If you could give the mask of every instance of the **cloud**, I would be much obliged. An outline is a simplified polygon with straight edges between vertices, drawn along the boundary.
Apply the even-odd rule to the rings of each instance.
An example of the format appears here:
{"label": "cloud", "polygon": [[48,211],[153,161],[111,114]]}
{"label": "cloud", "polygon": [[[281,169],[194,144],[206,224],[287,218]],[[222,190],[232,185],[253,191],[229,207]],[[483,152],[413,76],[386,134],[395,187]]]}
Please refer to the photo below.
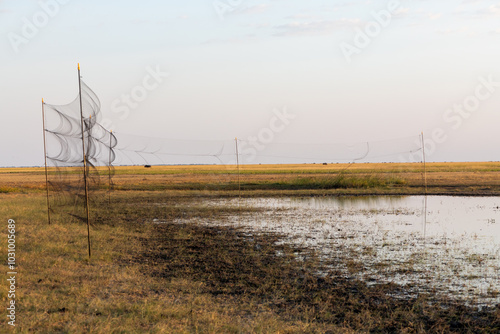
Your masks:
{"label": "cloud", "polygon": [[269,23],[245,23],[240,26],[244,27],[248,27],[258,29],[262,29],[267,28],[271,26]]}
{"label": "cloud", "polygon": [[286,16],[285,19],[317,19],[318,17],[313,15],[307,14],[298,14],[294,15]]}
{"label": "cloud", "polygon": [[243,36],[224,39],[210,39],[202,43],[202,44],[206,45],[221,44],[238,44],[256,41],[257,39],[256,35],[252,34],[251,34]]}
{"label": "cloud", "polygon": [[442,29],[436,30],[436,33],[443,35],[453,35],[460,34],[470,36],[474,36],[477,34],[468,27],[466,26],[464,27],[458,28],[454,28]]}
{"label": "cloud", "polygon": [[431,20],[436,20],[440,18],[441,18],[442,14],[440,13],[428,13],[427,16],[428,19]]}
{"label": "cloud", "polygon": [[489,9],[484,9],[478,12],[481,14],[483,14],[486,16],[496,16],[494,17],[500,16],[500,4],[496,4],[498,5],[492,5],[487,8]]}
{"label": "cloud", "polygon": [[278,36],[283,36],[306,35],[317,35],[322,34],[329,33],[336,30],[348,27],[359,26],[363,22],[359,19],[352,19],[342,18],[342,19],[326,21],[300,22],[293,22],[288,24],[280,25],[273,27],[279,31],[273,35]]}
{"label": "cloud", "polygon": [[131,22],[129,23],[136,25],[145,24],[150,23],[150,21],[145,19],[134,19],[129,21]]}
{"label": "cloud", "polygon": [[242,8],[238,8],[230,13],[233,15],[248,15],[259,14],[264,12],[267,11],[270,6],[269,4],[260,4],[258,5],[250,6]]}
{"label": "cloud", "polygon": [[460,3],[463,4],[478,3],[480,3],[484,1],[485,0],[464,0]]}
{"label": "cloud", "polygon": [[[345,2],[334,5],[334,7],[330,10],[334,11],[338,11],[343,8],[355,6],[364,5],[369,4],[365,1],[347,1],[349,2]],[[327,8],[326,6],[325,8]]]}
{"label": "cloud", "polygon": [[397,18],[401,18],[405,17],[409,15],[411,11],[410,8],[399,7],[395,12],[394,11],[393,17]]}
{"label": "cloud", "polygon": [[496,4],[498,5],[491,5],[485,8],[480,9],[475,11],[470,14],[466,14],[471,12],[469,11],[468,11],[463,8],[458,8],[455,12],[456,14],[461,15],[464,17],[466,17],[474,19],[483,19],[496,18],[500,17],[500,4]]}

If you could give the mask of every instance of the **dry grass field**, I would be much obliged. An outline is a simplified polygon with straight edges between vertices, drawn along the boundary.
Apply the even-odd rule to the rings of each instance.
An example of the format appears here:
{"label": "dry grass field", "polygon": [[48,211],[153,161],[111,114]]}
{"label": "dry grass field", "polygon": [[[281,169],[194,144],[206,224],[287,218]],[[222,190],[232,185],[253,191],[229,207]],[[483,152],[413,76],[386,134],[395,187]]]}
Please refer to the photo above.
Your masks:
{"label": "dry grass field", "polygon": [[[425,295],[405,300],[394,298],[401,288],[390,283],[369,287],[360,282],[333,273],[323,278],[315,275],[324,265],[311,250],[279,244],[280,235],[255,235],[250,239],[239,229],[185,224],[182,220],[207,219],[222,221],[231,213],[251,214],[257,209],[242,207],[211,208],[202,204],[205,198],[215,196],[239,196],[237,169],[218,166],[154,166],[148,169],[142,167],[116,167],[111,202],[91,211],[92,258],[88,259],[85,223],[62,217],[47,224],[45,201],[45,177],[43,168],[0,168],[0,215],[6,231],[8,219],[15,219],[18,274],[17,289],[17,326],[11,330],[4,315],[0,321],[0,332],[85,333],[358,333],[430,333],[473,332],[496,333],[500,330],[500,308],[478,310],[457,302]],[[241,196],[319,195],[424,193],[421,164],[357,164],[352,166],[342,165],[306,165],[242,166],[240,172]],[[428,164],[429,193],[500,195],[500,163],[457,163],[453,164]],[[7,305],[7,284],[0,284],[0,303]],[[6,259],[6,238],[2,238],[0,257]],[[7,273],[6,262],[2,260],[1,271]],[[107,183],[103,182],[100,192],[105,193]],[[303,261],[296,261],[296,254],[301,254]],[[163,224],[151,223],[156,219],[167,223]]]}
{"label": "dry grass field", "polygon": [[[405,164],[334,164],[326,165],[314,164],[292,165],[241,165],[238,173],[236,166],[154,166],[148,169],[141,166],[114,166],[113,182],[116,190],[188,190],[233,191],[238,190],[238,178],[242,190],[249,196],[277,192],[287,195],[327,194],[381,194],[421,194],[425,193],[423,167],[421,163]],[[427,190],[429,194],[496,195],[500,195],[500,162],[474,162],[472,163],[430,163],[426,165]],[[0,193],[43,190],[45,186],[44,168],[1,168],[0,173]],[[108,168],[99,168],[101,174],[106,175]],[[107,183],[104,176],[103,187]],[[56,171],[50,170],[51,175]]]}

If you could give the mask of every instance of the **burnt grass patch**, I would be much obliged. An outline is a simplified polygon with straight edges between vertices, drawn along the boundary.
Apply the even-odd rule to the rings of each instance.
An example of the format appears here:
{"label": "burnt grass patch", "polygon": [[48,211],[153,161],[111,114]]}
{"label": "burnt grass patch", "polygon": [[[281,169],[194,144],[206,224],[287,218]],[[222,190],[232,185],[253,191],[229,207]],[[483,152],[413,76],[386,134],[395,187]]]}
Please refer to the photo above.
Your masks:
{"label": "burnt grass patch", "polygon": [[152,235],[142,241],[146,251],[136,260],[148,264],[144,266],[145,273],[165,280],[184,279],[202,283],[200,292],[210,294],[221,300],[236,301],[239,310],[249,317],[263,309],[269,310],[285,321],[301,321],[318,323],[331,328],[373,333],[438,332],[442,333],[463,332],[499,333],[500,329],[500,307],[479,310],[457,301],[429,294],[404,298],[405,288],[394,284],[380,284],[368,287],[366,283],[346,277],[337,271],[325,275],[317,274],[325,271],[325,263],[320,262],[314,253],[306,249],[297,248],[277,243],[282,237],[274,234],[249,234],[234,228],[178,223],[154,224]]}
{"label": "burnt grass patch", "polygon": [[[95,213],[95,224],[126,225],[135,230],[148,232],[129,242],[140,243],[139,251],[130,258],[124,253],[124,266],[131,260],[142,267],[143,274],[168,282],[187,280],[200,288],[196,293],[211,295],[223,304],[237,305],[232,308],[239,318],[256,319],[262,312],[271,313],[283,321],[319,324],[315,328],[331,328],[333,332],[404,333],[500,333],[500,307],[477,309],[459,301],[429,293],[423,293],[416,297],[411,297],[414,289],[394,284],[377,284],[368,286],[365,282],[347,277],[343,274],[326,268],[338,268],[346,264],[321,261],[313,251],[279,242],[284,237],[277,234],[249,233],[233,227],[216,226],[216,222],[223,222],[228,217],[237,214],[260,214],[258,210],[245,207],[208,207],[203,204],[205,198],[193,196],[168,196],[164,193],[145,193],[136,194],[124,193],[113,197],[113,206]],[[197,219],[214,222],[214,226],[194,223]]]}

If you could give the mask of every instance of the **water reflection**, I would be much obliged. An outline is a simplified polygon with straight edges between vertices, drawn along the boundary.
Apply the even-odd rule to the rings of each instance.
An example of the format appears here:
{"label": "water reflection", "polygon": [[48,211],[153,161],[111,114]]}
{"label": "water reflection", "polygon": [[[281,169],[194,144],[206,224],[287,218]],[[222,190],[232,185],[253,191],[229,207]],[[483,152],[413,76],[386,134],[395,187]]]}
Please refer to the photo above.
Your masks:
{"label": "water reflection", "polygon": [[[423,234],[425,230],[429,237],[444,236],[463,234],[470,234],[476,237],[488,237],[492,242],[500,243],[500,199],[496,197],[477,197],[427,196],[427,202],[425,196],[413,196],[399,197],[395,196],[375,197],[334,197],[296,198],[291,200],[290,206],[307,209],[339,209],[351,214],[362,213],[369,213],[370,221],[385,222],[391,221],[391,226],[395,229],[408,225],[416,227],[420,224],[419,228],[411,229],[416,232],[420,229]],[[405,226],[404,230],[409,231]]]}
{"label": "water reflection", "polygon": [[[249,230],[272,231],[287,235],[286,242],[314,248],[328,261],[339,264],[346,274],[371,282],[394,282],[408,286],[410,292],[417,294],[423,291],[437,291],[481,305],[492,305],[500,302],[500,199],[496,197],[452,197],[430,196],[426,200],[424,196],[412,196],[404,197],[387,196],[383,197],[329,197],[262,199],[242,199],[240,203],[267,209],[262,214],[233,217],[229,223]],[[212,205],[231,205],[233,200],[219,200]]]}
{"label": "water reflection", "polygon": [[397,196],[390,196],[384,197],[378,196],[353,196],[351,197],[320,197],[298,198],[292,199],[292,202],[297,205],[303,207],[318,208],[316,209],[329,208],[354,209],[373,209],[373,208],[390,210],[400,206],[413,197]]}

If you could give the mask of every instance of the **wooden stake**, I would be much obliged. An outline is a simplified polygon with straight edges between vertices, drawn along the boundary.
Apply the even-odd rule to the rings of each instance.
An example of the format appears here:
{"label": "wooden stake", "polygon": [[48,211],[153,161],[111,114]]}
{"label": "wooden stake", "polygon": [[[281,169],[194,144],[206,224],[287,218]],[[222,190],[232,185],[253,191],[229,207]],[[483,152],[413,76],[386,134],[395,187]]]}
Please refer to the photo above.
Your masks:
{"label": "wooden stake", "polygon": [[44,100],[42,98],[42,119],[43,131],[44,151],[45,172],[46,184],[46,191],[47,205],[48,223],[50,226],[51,222],[50,211],[49,190],[48,179],[47,158],[46,144],[45,123]]}
{"label": "wooden stake", "polygon": [[81,123],[82,139],[83,161],[83,172],[85,192],[85,203],[86,215],[88,238],[88,249],[89,259],[91,256],[91,251],[90,228],[90,219],[89,206],[88,193],[87,170],[87,160],[85,148],[85,130],[83,114],[82,94],[81,81],[80,68],[80,64],[78,64],[78,69],[79,91],[80,107]]}

